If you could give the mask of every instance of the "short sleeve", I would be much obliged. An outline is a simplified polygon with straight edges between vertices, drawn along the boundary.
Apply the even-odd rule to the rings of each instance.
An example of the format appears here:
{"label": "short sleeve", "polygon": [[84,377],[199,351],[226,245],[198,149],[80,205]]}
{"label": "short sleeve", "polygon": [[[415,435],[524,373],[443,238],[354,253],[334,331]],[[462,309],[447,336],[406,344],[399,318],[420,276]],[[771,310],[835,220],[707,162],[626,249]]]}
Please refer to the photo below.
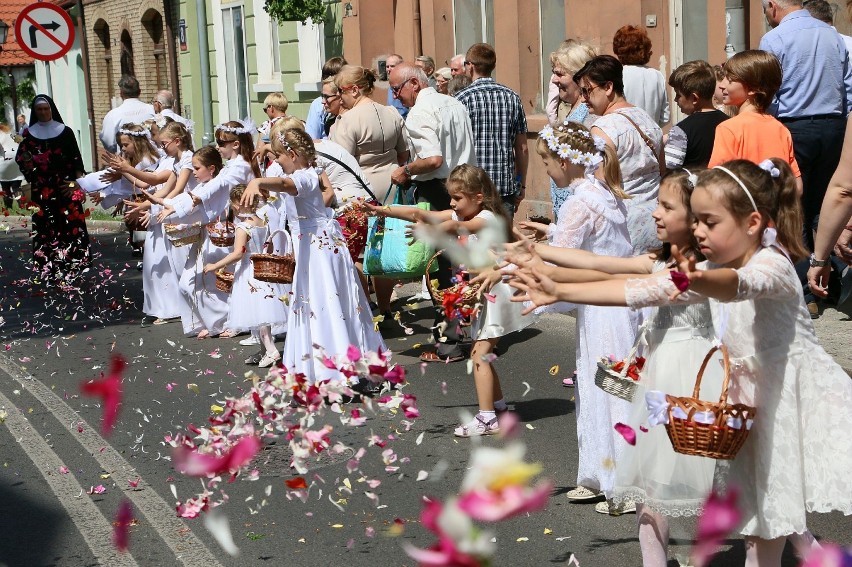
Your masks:
{"label": "short sleeve", "polygon": [[669,169],[677,169],[683,166],[687,148],[687,134],[677,125],[670,128],[668,140],[665,146],[665,155],[666,167]]}
{"label": "short sleeve", "polygon": [[394,120],[396,128],[395,129],[398,133],[396,145],[395,149],[398,155],[409,151],[408,143],[409,141],[404,119],[397,112]]}

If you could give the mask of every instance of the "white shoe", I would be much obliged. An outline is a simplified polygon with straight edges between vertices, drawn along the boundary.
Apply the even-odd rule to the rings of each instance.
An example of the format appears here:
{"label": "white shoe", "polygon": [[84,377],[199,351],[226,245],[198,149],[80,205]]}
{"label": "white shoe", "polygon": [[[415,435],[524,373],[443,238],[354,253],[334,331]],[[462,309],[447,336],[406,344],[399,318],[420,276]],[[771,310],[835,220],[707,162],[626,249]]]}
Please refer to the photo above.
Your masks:
{"label": "white shoe", "polygon": [[595,500],[602,496],[602,492],[592,490],[582,486],[579,486],[565,493],[567,498],[572,501],[586,501]]}
{"label": "white shoe", "polygon": [[250,335],[250,336],[243,339],[239,341],[239,344],[243,346],[252,346],[260,344],[260,340],[258,336],[254,335]]}
{"label": "white shoe", "polygon": [[454,433],[455,436],[464,438],[478,436],[483,436],[496,434],[500,432],[498,421],[496,417],[486,422],[477,414],[472,421],[467,424],[455,428]]}
{"label": "white shoe", "polygon": [[608,500],[595,505],[595,511],[602,514],[607,514],[611,516],[619,516],[625,514],[637,512],[635,503],[631,501],[627,501],[616,504],[612,500]]}
{"label": "white shoe", "polygon": [[270,367],[281,359],[280,353],[276,353],[272,354],[268,353],[263,356],[260,360],[258,364],[258,368],[266,368]]}

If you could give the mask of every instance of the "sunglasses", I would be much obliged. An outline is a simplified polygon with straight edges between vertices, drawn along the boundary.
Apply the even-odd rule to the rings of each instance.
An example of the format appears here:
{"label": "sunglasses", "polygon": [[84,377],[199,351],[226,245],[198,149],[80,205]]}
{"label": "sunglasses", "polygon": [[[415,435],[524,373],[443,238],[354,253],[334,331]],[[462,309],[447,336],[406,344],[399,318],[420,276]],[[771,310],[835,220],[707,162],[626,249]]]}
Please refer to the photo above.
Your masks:
{"label": "sunglasses", "polygon": [[340,98],[341,94],[331,94],[333,95],[325,94],[321,94],[321,98],[324,103],[327,103],[335,99]]}
{"label": "sunglasses", "polygon": [[216,145],[219,147],[223,147],[232,141],[223,140],[223,139],[216,138]]}
{"label": "sunglasses", "polygon": [[589,97],[593,91],[599,88],[601,88],[601,85],[594,85],[596,86],[588,87],[581,87],[580,90],[581,95],[585,98],[589,98]]}
{"label": "sunglasses", "polygon": [[406,84],[410,82],[410,81],[414,79],[412,78],[405,81],[399,85],[395,87],[394,86],[390,86],[392,92],[394,96],[398,96],[402,89],[404,88]]}

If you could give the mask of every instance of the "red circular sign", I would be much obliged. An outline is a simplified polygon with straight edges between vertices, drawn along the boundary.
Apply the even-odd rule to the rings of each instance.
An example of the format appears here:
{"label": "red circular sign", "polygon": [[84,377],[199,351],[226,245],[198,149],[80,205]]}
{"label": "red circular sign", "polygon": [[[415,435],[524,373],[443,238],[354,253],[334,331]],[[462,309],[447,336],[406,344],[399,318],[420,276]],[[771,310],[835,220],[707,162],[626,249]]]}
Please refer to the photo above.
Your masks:
{"label": "red circular sign", "polygon": [[43,61],[52,61],[62,57],[68,52],[73,44],[75,36],[74,24],[66,11],[59,7],[45,2],[31,4],[24,8],[16,19],[15,24],[16,41],[23,51],[34,58]]}

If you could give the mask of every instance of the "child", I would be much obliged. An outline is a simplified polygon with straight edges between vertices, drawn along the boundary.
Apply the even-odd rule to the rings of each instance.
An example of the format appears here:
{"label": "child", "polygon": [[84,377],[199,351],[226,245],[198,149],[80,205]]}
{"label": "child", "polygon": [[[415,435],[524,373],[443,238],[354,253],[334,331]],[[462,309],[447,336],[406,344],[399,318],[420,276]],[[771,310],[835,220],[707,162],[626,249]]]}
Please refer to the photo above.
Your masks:
{"label": "child", "polygon": [[688,116],[670,129],[665,149],[666,167],[671,170],[682,168],[703,168],[707,166],[713,149],[716,127],[730,117],[715,108],[712,101],[716,83],[713,68],[705,61],[699,60],[685,63],[673,71],[669,78],[669,84],[674,90],[675,102],[683,113]]}
{"label": "child", "polygon": [[[561,207],[555,226],[523,221],[521,227],[535,229],[539,236],[548,234],[554,246],[580,249],[602,255],[628,257],[633,251],[627,229],[627,211],[623,201],[626,196],[621,186],[621,175],[615,151],[600,139],[594,139],[587,128],[577,123],[569,123],[556,129],[543,127],[536,147],[548,174],[559,187],[569,187],[575,194]],[[612,461],[618,462],[623,445],[612,427],[614,423],[627,421],[630,408],[629,402],[607,394],[593,384],[599,358],[610,356],[621,358],[627,355],[634,341],[636,329],[635,316],[625,309],[608,309],[579,305],[577,309],[577,383],[576,410],[579,451],[578,487],[568,492],[568,498],[575,501],[597,500],[601,492],[610,493],[614,483],[614,470],[605,463]],[[632,507],[623,507],[622,511],[632,511]]]}
{"label": "child", "polygon": [[240,206],[240,200],[247,186],[238,183],[230,192],[231,209],[238,212],[233,252],[216,262],[205,264],[204,273],[208,274],[236,262],[230,302],[229,327],[236,331],[257,331],[264,349],[259,357],[251,357],[246,362],[250,364],[257,358],[258,367],[265,368],[271,366],[281,358],[272,336],[272,324],[282,325],[286,324],[287,312],[286,307],[280,298],[288,293],[282,285],[255,280],[253,266],[249,254],[263,252],[263,247],[269,233],[266,223],[258,216],[258,198],[250,206]]}
{"label": "child", "polygon": [[[714,461],[675,453],[663,428],[655,428],[637,438],[636,446],[626,451],[616,466],[615,488],[610,496],[617,506],[630,502],[636,502],[639,537],[645,567],[665,567],[669,534],[668,517],[695,516],[712,487]],[[693,220],[689,204],[695,176],[684,169],[664,176],[660,189],[658,205],[653,214],[662,248],[649,254],[630,258],[599,256],[584,251],[538,246],[542,259],[562,267],[551,266],[534,257],[534,265],[539,272],[559,282],[590,282],[573,287],[592,295],[602,279],[625,278],[633,274],[653,274],[670,269],[674,262],[670,250],[674,245],[685,254],[701,258],[692,231]],[[709,304],[705,301],[694,305],[674,305],[646,310],[643,341],[649,344],[639,390],[634,397],[629,424],[637,431],[648,419],[643,390],[657,390],[676,395],[689,395],[693,392],[695,372],[712,346],[714,333]],[[721,385],[719,366],[709,366],[701,386],[710,397],[717,396]],[[517,248],[506,255],[508,260],[521,259],[528,255]],[[596,505],[596,512],[609,513],[609,506],[603,502]],[[573,295],[570,300],[577,304],[581,298]]]}
{"label": "child", "polygon": [[725,73],[724,66],[716,63],[713,68],[716,84],[712,100],[714,108],[724,113],[729,117],[737,116],[738,109],[736,106],[723,104],[723,91],[722,84],[725,79]]}
{"label": "child", "polygon": [[[479,405],[479,411],[469,423],[461,425],[454,430],[454,434],[459,437],[490,435],[500,432],[496,414],[507,410],[499,379],[490,359],[500,337],[526,327],[535,321],[535,317],[521,315],[521,310],[510,301],[512,291],[505,283],[499,282],[499,272],[494,271],[498,276],[489,291],[494,297],[494,302],[484,302],[473,318],[471,332],[474,342],[471,353],[474,366],[473,372]],[[507,227],[510,221],[503,208],[501,199],[487,173],[479,167],[464,164],[453,168],[447,180],[447,189],[450,199],[451,209],[443,211],[429,211],[413,207],[385,207],[370,205],[364,205],[376,214],[419,222],[437,223],[443,231],[461,236],[467,234],[468,241],[477,239],[476,235],[499,217]]]}
{"label": "child", "polygon": [[852,425],[852,381],[820,346],[801,296],[793,262],[807,254],[801,243],[801,210],[792,172],[785,161],[777,158],[756,165],[745,160],[735,160],[701,174],[691,200],[699,249],[717,269],[696,270],[695,260],[674,254],[687,279],[688,291],[681,293],[670,278],[601,282],[592,298],[579,291],[563,294],[572,284],[554,284],[546,277],[519,273],[515,287],[527,291],[535,304],[571,297],[607,305],[628,305],[634,308],[656,305],[693,304],[710,297],[716,326],[730,352],[732,376],[728,404],[742,403],[758,408],[749,437],[733,461],[718,462],[716,473],[721,486],[738,486],[741,492],[738,507],[744,521],[741,531],[746,537],[746,566],[779,566],[786,538],[813,543],[806,524],[808,512],[840,511],[852,515],[852,438],[847,433]]}
{"label": "child", "polygon": [[319,175],[315,168],[315,149],[311,139],[303,130],[287,129],[273,136],[270,149],[285,173],[279,179],[257,178],[249,183],[240,204],[249,204],[265,186],[283,195],[294,247],[296,270],[289,299],[289,310],[283,364],[291,372],[304,374],[310,382],[326,379],[341,380],[340,373],[325,366],[314,344],[330,355],[344,354],[351,345],[362,351],[387,350],[380,334],[374,330],[369,303],[360,285],[356,271],[337,223],[327,213],[319,183]]}
{"label": "child", "polygon": [[773,54],[758,50],[748,50],[736,54],[724,64],[726,76],[722,84],[724,103],[739,107],[738,115],[720,124],[717,128],[713,150],[709,163],[709,168],[734,159],[746,159],[758,164],[768,157],[776,157],[784,160],[791,168],[801,195],[801,174],[794,155],[792,137],[788,129],[771,115],[766,114],[766,109],[781,85],[782,71],[779,61]]}

